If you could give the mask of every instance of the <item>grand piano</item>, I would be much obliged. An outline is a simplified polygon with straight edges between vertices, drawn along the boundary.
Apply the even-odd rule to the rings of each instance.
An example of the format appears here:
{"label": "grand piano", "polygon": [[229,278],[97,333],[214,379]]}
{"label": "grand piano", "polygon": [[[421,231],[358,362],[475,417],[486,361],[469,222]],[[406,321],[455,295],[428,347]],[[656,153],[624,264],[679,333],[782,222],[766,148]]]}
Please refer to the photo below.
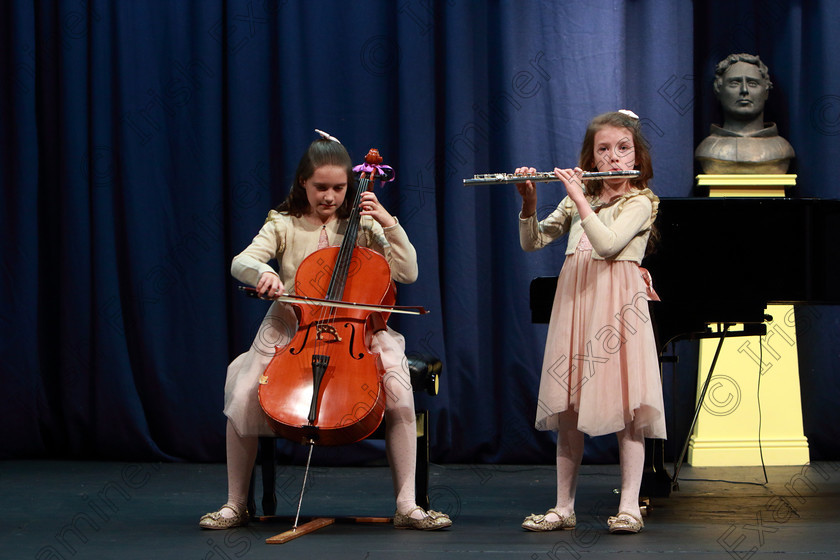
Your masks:
{"label": "grand piano", "polygon": [[[662,237],[656,251],[645,259],[644,266],[651,271],[655,288],[662,301],[649,305],[661,357],[668,343],[691,338],[720,338],[723,334],[709,325],[745,324],[741,335],[765,335],[765,309],[768,304],[840,304],[840,200],[772,198],[662,198],[656,225]],[[675,482],[664,466],[664,447],[660,441],[648,440],[645,472],[641,495],[646,496],[668,496]],[[557,277],[541,277],[533,280],[530,289],[530,303],[533,323],[544,323],[549,319]]]}

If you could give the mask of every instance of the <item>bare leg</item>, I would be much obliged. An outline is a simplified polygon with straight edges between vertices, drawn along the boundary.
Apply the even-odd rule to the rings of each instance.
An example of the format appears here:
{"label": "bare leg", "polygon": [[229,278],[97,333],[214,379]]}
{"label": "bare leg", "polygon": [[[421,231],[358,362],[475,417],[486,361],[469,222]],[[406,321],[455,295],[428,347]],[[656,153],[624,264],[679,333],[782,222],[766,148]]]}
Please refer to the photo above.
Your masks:
{"label": "bare leg", "polygon": [[618,440],[622,482],[619,508],[619,512],[628,512],[641,520],[641,513],[639,503],[639,494],[644,467],[645,453],[644,437],[641,432],[636,432],[634,422],[629,422],[623,430],[617,433]]}

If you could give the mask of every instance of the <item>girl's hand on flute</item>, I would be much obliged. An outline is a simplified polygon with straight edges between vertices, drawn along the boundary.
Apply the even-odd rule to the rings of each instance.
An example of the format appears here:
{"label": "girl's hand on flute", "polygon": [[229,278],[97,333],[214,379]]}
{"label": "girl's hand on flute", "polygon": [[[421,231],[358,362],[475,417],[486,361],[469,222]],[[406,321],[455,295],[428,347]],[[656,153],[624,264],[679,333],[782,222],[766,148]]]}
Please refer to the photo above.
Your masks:
{"label": "girl's hand on flute", "polygon": [[585,197],[582,185],[582,176],[583,172],[581,168],[576,167],[573,169],[565,169],[555,168],[554,171],[555,176],[562,181],[571,200],[577,204],[579,202],[585,202]]}
{"label": "girl's hand on flute", "polygon": [[[536,212],[537,199],[536,190],[534,182],[528,180],[522,183],[516,183],[516,187],[523,201],[521,216],[524,218],[528,218]],[[532,174],[536,172],[536,169],[532,167],[520,167],[515,169],[515,174]]]}

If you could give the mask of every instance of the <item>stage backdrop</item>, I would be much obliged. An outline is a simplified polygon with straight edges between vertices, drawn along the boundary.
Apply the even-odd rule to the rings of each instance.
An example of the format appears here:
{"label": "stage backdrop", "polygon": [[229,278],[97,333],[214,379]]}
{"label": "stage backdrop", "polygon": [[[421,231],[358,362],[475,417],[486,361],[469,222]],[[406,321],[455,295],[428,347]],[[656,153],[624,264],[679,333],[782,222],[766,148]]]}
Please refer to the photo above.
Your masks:
{"label": "stage backdrop", "polygon": [[[693,195],[694,148],[720,116],[710,85],[715,63],[731,52],[758,53],[769,66],[774,85],[766,112],[796,149],[797,196],[836,198],[840,126],[840,66],[833,61],[840,44],[839,2],[638,0],[493,2],[236,0],[206,1],[9,0],[0,7],[0,176],[2,235],[0,334],[0,458],[72,458],[215,461],[224,459],[223,385],[227,363],[248,348],[267,305],[241,296],[229,272],[231,258],[251,242],[269,210],[285,197],[295,165],[318,128],[336,135],[359,162],[370,147],[378,147],[398,177],[379,193],[387,208],[397,215],[418,250],[421,274],[416,284],[399,288],[400,303],[425,305],[431,315],[392,321],[406,336],[409,352],[434,354],[445,362],[439,397],[417,396],[418,406],[432,410],[433,461],[473,463],[551,463],[554,456],[553,435],[532,429],[546,326],[530,324],[527,287],[534,276],[557,274],[564,260],[564,242],[527,255],[518,247],[517,222],[520,201],[513,186],[464,188],[461,180],[476,173],[508,171],[526,163],[542,170],[575,165],[586,122],[597,113],[626,108],[640,115],[653,152],[654,190],[662,197]],[[800,342],[805,422],[813,459],[840,458],[840,377],[837,309],[811,309]],[[675,385],[668,374],[665,388],[672,439],[683,437],[693,398],[695,371],[690,359],[681,359]],[[367,442],[349,453],[324,450],[318,461],[381,461],[381,442]],[[614,437],[589,440],[586,461],[615,462]],[[539,213],[548,214],[564,193],[557,183],[539,186]],[[695,347],[683,342],[677,352],[691,358]],[[295,445],[283,444],[284,454],[301,456]]]}

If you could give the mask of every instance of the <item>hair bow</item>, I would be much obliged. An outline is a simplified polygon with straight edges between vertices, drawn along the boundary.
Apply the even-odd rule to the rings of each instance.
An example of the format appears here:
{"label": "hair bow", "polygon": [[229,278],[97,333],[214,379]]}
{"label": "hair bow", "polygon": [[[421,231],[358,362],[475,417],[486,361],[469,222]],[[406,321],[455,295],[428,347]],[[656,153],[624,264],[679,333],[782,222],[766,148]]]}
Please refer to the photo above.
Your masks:
{"label": "hair bow", "polygon": [[336,142],[340,144],[342,143],[335,137],[325,132],[318,129],[315,129],[316,134],[317,133],[324,139]]}
{"label": "hair bow", "polygon": [[636,120],[639,120],[639,117],[633,111],[625,109],[618,110],[619,113],[624,114],[624,115]]}

